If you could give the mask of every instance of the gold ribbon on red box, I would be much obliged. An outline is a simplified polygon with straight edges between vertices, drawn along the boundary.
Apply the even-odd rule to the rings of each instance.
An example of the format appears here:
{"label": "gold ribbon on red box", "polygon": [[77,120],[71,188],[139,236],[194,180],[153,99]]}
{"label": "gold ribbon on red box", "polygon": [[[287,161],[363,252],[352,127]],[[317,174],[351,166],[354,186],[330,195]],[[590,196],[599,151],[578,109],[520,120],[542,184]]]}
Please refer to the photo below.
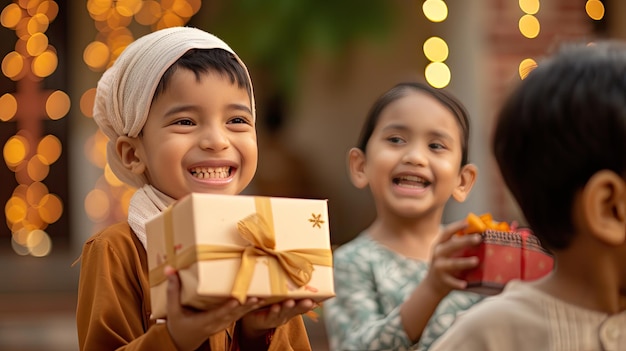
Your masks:
{"label": "gold ribbon on red box", "polygon": [[254,197],[256,212],[244,218],[237,223],[238,233],[251,244],[243,247],[201,244],[192,246],[178,252],[175,249],[171,208],[164,210],[166,249],[166,260],[149,272],[150,286],[155,286],[165,281],[164,266],[169,265],[179,270],[184,269],[197,262],[203,261],[236,258],[241,259],[240,267],[235,279],[231,293],[241,304],[245,302],[256,263],[257,257],[268,257],[271,293],[277,295],[286,295],[288,291],[287,284],[287,279],[291,280],[297,287],[302,287],[310,281],[315,265],[327,266],[332,267],[332,252],[328,249],[296,249],[279,251],[275,249],[275,236],[272,211],[270,199],[266,197]]}

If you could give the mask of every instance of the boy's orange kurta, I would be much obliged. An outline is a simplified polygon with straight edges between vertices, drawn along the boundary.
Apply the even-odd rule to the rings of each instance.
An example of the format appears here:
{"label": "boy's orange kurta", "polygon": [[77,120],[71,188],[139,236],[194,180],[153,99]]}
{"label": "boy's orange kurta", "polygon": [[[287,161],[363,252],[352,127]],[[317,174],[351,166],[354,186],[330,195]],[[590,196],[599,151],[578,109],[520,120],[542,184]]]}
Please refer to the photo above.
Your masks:
{"label": "boy's orange kurta", "polygon": [[[150,318],[150,289],[146,251],[126,222],[114,225],[95,235],[85,243],[82,257],[77,309],[77,326],[80,349],[89,351],[106,350],[176,350],[165,324],[157,324]],[[301,317],[297,317],[277,328],[271,340],[269,351],[290,351],[311,350],[304,324]],[[228,328],[210,337],[200,350],[225,351],[234,349],[233,337],[235,332],[235,323]]]}

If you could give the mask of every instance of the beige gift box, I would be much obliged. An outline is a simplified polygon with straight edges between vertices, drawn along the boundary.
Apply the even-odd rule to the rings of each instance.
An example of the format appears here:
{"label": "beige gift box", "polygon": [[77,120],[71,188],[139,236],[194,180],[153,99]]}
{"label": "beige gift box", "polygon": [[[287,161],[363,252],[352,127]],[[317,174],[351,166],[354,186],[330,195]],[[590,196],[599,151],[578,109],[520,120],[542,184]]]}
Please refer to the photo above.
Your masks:
{"label": "beige gift box", "polygon": [[242,303],[248,297],[261,297],[268,304],[291,298],[295,299],[310,298],[319,302],[334,296],[333,272],[326,200],[204,194],[195,193],[182,198],[169,208],[146,223],[148,260],[150,275],[152,318],[166,317],[167,283],[163,270],[167,264],[178,269],[181,282],[181,303],[201,310],[234,296]]}

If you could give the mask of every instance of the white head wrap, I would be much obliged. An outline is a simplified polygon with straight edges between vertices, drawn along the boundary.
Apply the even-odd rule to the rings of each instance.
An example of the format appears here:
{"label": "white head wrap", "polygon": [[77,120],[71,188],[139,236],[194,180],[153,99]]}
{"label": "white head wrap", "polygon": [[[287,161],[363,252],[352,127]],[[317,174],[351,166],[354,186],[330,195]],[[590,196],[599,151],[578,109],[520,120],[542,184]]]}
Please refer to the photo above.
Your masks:
{"label": "white head wrap", "polygon": [[[119,136],[137,137],[145,124],[156,88],[165,71],[185,53],[191,49],[223,49],[233,54],[245,70],[252,85],[246,66],[231,48],[219,38],[202,30],[189,27],[173,27],[154,32],[139,38],[126,48],[111,67],[106,71],[98,82],[94,108],[94,119],[100,128],[109,139],[107,146],[107,160],[114,174],[122,181],[138,189],[148,182],[145,176],[134,174],[123,165],[116,151],[116,141]],[[253,116],[255,116],[255,106],[253,93],[251,93],[251,104]]]}

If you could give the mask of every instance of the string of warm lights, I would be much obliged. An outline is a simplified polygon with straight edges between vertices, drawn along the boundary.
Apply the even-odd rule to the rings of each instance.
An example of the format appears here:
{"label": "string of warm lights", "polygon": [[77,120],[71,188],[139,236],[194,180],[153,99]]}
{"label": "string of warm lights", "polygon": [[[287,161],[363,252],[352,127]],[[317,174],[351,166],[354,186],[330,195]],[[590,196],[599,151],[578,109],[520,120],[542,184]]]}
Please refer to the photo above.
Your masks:
{"label": "string of warm lights", "polygon": [[17,122],[18,129],[15,135],[9,138],[3,148],[3,158],[9,169],[14,172],[18,184],[4,207],[7,224],[12,234],[12,248],[18,255],[45,256],[51,252],[52,241],[46,230],[49,224],[55,223],[63,213],[63,204],[59,196],[51,193],[43,182],[49,174],[49,167],[58,160],[62,152],[62,145],[58,138],[52,134],[44,135],[42,121],[46,119],[55,120],[61,119],[70,111],[70,97],[61,90],[51,91],[42,89],[42,81],[56,71],[58,62],[56,50],[48,41],[46,34],[49,25],[58,15],[58,6],[55,1],[17,0],[3,8],[0,18],[2,26],[15,31],[17,39],[15,46],[15,50],[5,55],[2,61],[2,74],[16,82],[16,93],[6,93],[0,97],[0,122]]}
{"label": "string of warm lights", "polygon": [[[537,37],[540,32],[540,23],[535,15],[539,12],[540,6],[539,0],[519,0],[519,7],[525,13],[519,20],[519,29],[521,34],[527,38],[532,39]],[[598,21],[603,19],[605,12],[604,4],[598,0],[588,0],[585,5],[585,10],[588,16],[592,19]],[[524,58],[519,65],[519,74],[521,79],[525,78],[529,72],[537,66],[537,64],[535,60],[531,58]]]}
{"label": "string of warm lights", "polygon": [[[44,90],[42,81],[56,71],[58,62],[56,50],[49,42],[46,33],[49,25],[57,16],[59,9],[56,1],[34,0],[15,0],[1,11],[0,24],[15,32],[17,40],[13,51],[2,58],[2,74],[16,83],[16,91],[3,94],[0,98],[0,122],[17,122],[17,133],[10,137],[3,147],[3,161],[14,174],[18,184],[4,206],[6,221],[12,235],[11,244],[18,255],[45,256],[51,252],[52,241],[46,230],[49,225],[56,222],[64,213],[63,204],[59,196],[50,192],[44,181],[48,177],[50,166],[56,162],[62,154],[63,146],[57,137],[51,134],[44,135],[42,120],[58,120],[66,116],[70,108],[70,97],[61,90]],[[97,30],[96,38],[84,48],[83,57],[85,63],[93,72],[102,72],[111,65],[128,44],[134,40],[135,35],[129,28],[133,22],[153,30],[186,24],[201,8],[201,0],[88,0],[85,4]],[[97,228],[126,218],[129,200],[134,191],[116,178],[106,163],[106,137],[97,131],[85,145],[85,154],[90,162],[103,170],[103,174],[86,197],[84,204],[87,215]],[[423,53],[430,62],[425,69],[425,79],[432,87],[443,88],[451,82],[451,72],[446,62],[449,52],[448,43],[443,39],[434,35],[423,42]],[[533,39],[539,35],[541,27],[536,16],[540,8],[539,0],[519,0],[519,7],[524,12],[518,23],[520,32],[525,38]],[[439,23],[448,18],[448,8],[444,0],[425,0],[422,5],[423,14],[430,22]],[[585,6],[587,16],[597,21],[604,19],[605,9],[601,0],[587,0]],[[80,99],[80,110],[87,117],[91,118],[95,94],[95,87],[84,92]],[[522,80],[536,65],[535,59],[526,58],[519,64],[519,73]]]}
{"label": "string of warm lights", "polygon": [[[129,28],[133,21],[140,25],[149,27],[152,31],[169,27],[185,25],[199,10],[201,6],[201,0],[164,0],[160,1],[122,0],[87,0],[87,9],[93,21],[98,32],[94,41],[88,44],[83,51],[83,61],[93,72],[103,72],[106,68],[110,67],[127,45],[135,39],[135,35]],[[103,170],[103,174],[96,182],[95,187],[85,196],[84,207],[88,217],[95,225],[95,231],[112,223],[126,219],[129,201],[135,190],[120,181],[112,172],[106,161],[106,145],[107,139],[99,130],[90,138],[85,146],[85,154],[90,162]],[[91,88],[83,93],[80,100],[80,109],[85,116],[91,118],[95,95],[95,88]]]}
{"label": "string of warm lights", "polygon": [[[425,69],[425,79],[430,85],[436,88],[442,88],[448,85],[451,79],[451,72],[445,61],[448,57],[449,49],[445,40],[436,36],[427,39],[423,45],[423,53],[430,62]],[[426,0],[421,7],[425,16],[429,21],[437,23],[445,21],[448,15],[448,8],[446,4],[443,0]]]}
{"label": "string of warm lights", "polygon": [[[539,0],[519,0],[519,7],[524,13],[519,20],[518,25],[519,30],[522,35],[527,38],[532,39],[536,38],[539,34],[541,28],[540,23],[536,16],[540,9],[540,4]],[[537,66],[536,60],[532,58],[525,58],[519,63],[518,71],[520,78],[523,79]]]}

